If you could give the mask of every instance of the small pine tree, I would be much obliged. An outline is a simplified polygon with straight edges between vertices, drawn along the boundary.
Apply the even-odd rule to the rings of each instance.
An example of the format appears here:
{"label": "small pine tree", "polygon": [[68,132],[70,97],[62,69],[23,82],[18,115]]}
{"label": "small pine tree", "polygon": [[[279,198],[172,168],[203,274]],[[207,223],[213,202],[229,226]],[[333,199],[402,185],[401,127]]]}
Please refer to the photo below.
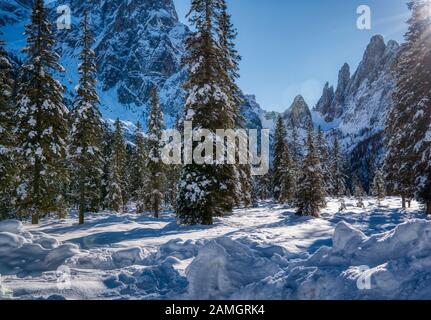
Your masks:
{"label": "small pine tree", "polygon": [[330,153],[330,149],[329,147],[323,131],[321,127],[319,126],[316,139],[316,142],[320,157],[320,161],[322,166],[323,171],[325,190],[325,192],[328,196],[331,192],[331,172]]}
{"label": "small pine tree", "polygon": [[274,160],[273,163],[273,194],[276,201],[283,203],[292,203],[295,196],[295,182],[294,171],[289,150],[288,144],[286,140],[287,132],[285,127],[283,118],[280,116],[277,122],[275,134]]}
{"label": "small pine tree", "polygon": [[238,205],[242,205],[246,208],[249,208],[253,206],[253,181],[251,175],[251,169],[250,165],[239,165],[237,166],[239,177],[238,176],[239,182],[239,188],[240,186],[239,194],[239,198]]}
{"label": "small pine tree", "polygon": [[377,171],[374,178],[372,186],[372,194],[377,200],[379,204],[385,199],[386,195],[386,188],[384,179],[384,175],[382,170],[377,170]]}
{"label": "small pine tree", "polygon": [[0,220],[7,218],[12,209],[11,205],[13,184],[12,183],[13,178],[15,175],[15,166],[13,158],[13,144],[14,138],[12,133],[13,127],[13,98],[12,96],[14,83],[12,73],[12,64],[11,64],[5,49],[5,44],[0,38]]}
{"label": "small pine tree", "polygon": [[164,192],[164,201],[166,205],[175,210],[176,208],[176,198],[178,190],[177,189],[180,174],[181,170],[181,166],[177,165],[168,165],[170,166],[166,166],[166,178]]}
{"label": "small pine tree", "polygon": [[82,44],[83,48],[80,57],[81,63],[78,69],[80,76],[79,84],[77,88],[77,96],[70,116],[71,122],[71,141],[69,149],[69,154],[72,166],[71,170],[76,192],[75,200],[79,205],[79,224],[84,224],[84,215],[87,210],[91,209],[95,211],[99,209],[101,200],[100,198],[101,194],[100,187],[103,170],[102,144],[104,127],[98,107],[99,99],[96,90],[96,66],[94,62],[95,56],[94,51],[90,48],[94,40],[89,27],[88,15],[86,13],[81,23],[82,31],[83,29]]}
{"label": "small pine tree", "polygon": [[108,178],[106,202],[109,209],[120,213],[124,212],[125,206],[127,204],[126,200],[126,187],[125,183],[126,179],[126,166],[127,152],[122,125],[118,118],[115,123],[115,130],[112,139],[112,144],[109,168],[109,176]]}
{"label": "small pine tree", "polygon": [[255,194],[257,199],[260,200],[268,200],[272,198],[272,180],[273,182],[272,173],[272,169],[270,169],[270,170],[266,175],[255,177]]}
{"label": "small pine tree", "polygon": [[111,149],[113,137],[113,133],[111,131],[107,122],[104,122],[104,133],[102,141],[102,159],[103,163],[102,167],[103,172],[101,178],[100,199],[103,199],[101,204],[103,210],[109,209],[109,204],[108,191],[110,170],[111,158]]}
{"label": "small pine tree", "polygon": [[315,145],[314,138],[313,129],[309,127],[307,143],[308,152],[304,160],[302,170],[302,176],[299,182],[298,198],[297,200],[298,208],[297,215],[319,217],[320,209],[325,206],[325,194],[323,182],[323,175],[322,168],[320,163],[318,151]]}
{"label": "small pine tree", "polygon": [[133,152],[132,159],[132,167],[130,171],[131,175],[130,180],[132,198],[136,205],[136,210],[138,214],[142,214],[145,210],[146,196],[146,188],[148,181],[147,163],[148,155],[145,143],[145,139],[140,122],[137,122],[136,128],[134,137],[136,146]]}
{"label": "small pine tree", "polygon": [[148,185],[150,189],[148,193],[148,203],[150,208],[153,212],[155,217],[159,218],[160,207],[164,198],[164,192],[166,168],[161,158],[161,150],[165,144],[162,140],[162,136],[164,128],[164,117],[160,105],[156,88],[154,86],[151,93],[151,111],[148,120],[148,131],[147,135],[148,143],[148,161],[147,165],[149,173],[149,181]]}
{"label": "small pine tree", "polygon": [[364,199],[364,198],[366,194],[359,179],[358,179],[356,175],[353,179],[353,193],[356,200],[356,206],[360,208],[365,208]]}
{"label": "small pine tree", "polygon": [[346,187],[346,176],[344,171],[345,163],[344,157],[341,150],[339,142],[337,137],[335,135],[334,139],[332,153],[332,160],[330,165],[331,177],[332,175],[331,182],[332,188],[331,195],[339,198],[346,195],[347,188]]}
{"label": "small pine tree", "polygon": [[55,41],[43,0],[35,0],[31,17],[31,23],[26,27],[27,47],[23,50],[27,55],[27,59],[23,66],[20,84],[18,89],[16,118],[17,124],[17,137],[19,148],[20,161],[19,176],[19,185],[17,189],[19,207],[21,214],[31,214],[33,224],[37,224],[42,216],[50,212],[55,212],[63,216],[65,207],[64,194],[65,186],[67,182],[66,153],[67,119],[68,110],[63,103],[63,86],[53,78],[51,71],[64,72],[63,68],[58,62],[59,57],[53,50]]}

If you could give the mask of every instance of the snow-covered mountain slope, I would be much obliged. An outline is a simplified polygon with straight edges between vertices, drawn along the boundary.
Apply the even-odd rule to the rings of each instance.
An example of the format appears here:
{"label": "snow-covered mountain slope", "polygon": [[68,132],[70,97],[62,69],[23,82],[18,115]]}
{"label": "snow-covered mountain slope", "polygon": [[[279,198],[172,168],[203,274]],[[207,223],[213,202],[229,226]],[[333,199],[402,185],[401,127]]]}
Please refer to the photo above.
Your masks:
{"label": "snow-covered mountain slope", "polygon": [[[95,51],[97,56],[98,78],[103,113],[106,118],[114,118],[119,117],[123,120],[134,122],[145,116],[151,87],[157,85],[168,123],[173,123],[182,107],[183,101],[183,93],[181,87],[186,74],[181,64],[181,60],[185,52],[184,43],[189,30],[186,26],[180,23],[172,0],[96,0],[91,2],[84,0],[69,0],[61,1],[53,0],[47,2],[58,43],[58,50],[61,55],[61,62],[67,71],[60,79],[67,89],[70,98],[78,79],[77,68],[80,48],[78,43],[81,31],[78,23],[86,11],[90,13],[92,26],[96,38]],[[0,0],[0,25],[10,52],[14,55],[21,56],[20,51],[25,44],[25,39],[22,33],[29,20],[32,0]],[[56,22],[59,15],[55,9],[61,5],[67,5],[71,8],[72,25],[70,30],[57,30]]]}
{"label": "snow-covered mountain slope", "polygon": [[392,107],[392,95],[395,85],[393,74],[393,66],[400,46],[394,41],[390,41],[386,44],[382,36],[378,35],[372,38],[366,50],[363,58],[354,74],[350,77],[350,68],[346,63],[340,70],[338,84],[336,90],[328,84],[325,85],[322,96],[314,109],[318,123],[324,128],[337,130],[347,151],[351,152],[361,143],[381,133],[384,127],[387,112]]}

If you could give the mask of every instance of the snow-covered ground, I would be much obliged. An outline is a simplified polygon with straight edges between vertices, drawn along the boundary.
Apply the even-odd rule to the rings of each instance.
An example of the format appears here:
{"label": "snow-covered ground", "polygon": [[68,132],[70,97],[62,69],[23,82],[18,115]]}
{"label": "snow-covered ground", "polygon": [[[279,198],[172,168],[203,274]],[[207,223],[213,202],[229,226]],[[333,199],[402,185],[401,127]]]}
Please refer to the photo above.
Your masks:
{"label": "snow-covered ground", "polygon": [[231,216],[218,219],[213,227],[184,227],[176,225],[173,213],[167,213],[159,220],[144,215],[102,213],[89,215],[85,225],[78,227],[76,217],[61,221],[54,219],[44,219],[39,227],[12,221],[0,222],[0,267],[1,281],[0,296],[23,299],[247,299],[431,299],[431,221],[421,214],[417,203],[405,212],[399,209],[400,199],[389,198],[379,207],[372,198],[366,201],[366,209],[355,208],[355,200],[347,200],[348,210],[338,214],[339,202],[330,201],[327,209],[323,210],[321,220],[296,216],[293,210],[263,202],[258,209],[238,210]]}

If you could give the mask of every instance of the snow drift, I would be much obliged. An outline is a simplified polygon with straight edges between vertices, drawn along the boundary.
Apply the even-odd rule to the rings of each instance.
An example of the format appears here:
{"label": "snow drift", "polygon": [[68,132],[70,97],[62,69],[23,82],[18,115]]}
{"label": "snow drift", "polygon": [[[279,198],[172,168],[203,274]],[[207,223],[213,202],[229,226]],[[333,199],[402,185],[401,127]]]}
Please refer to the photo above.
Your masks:
{"label": "snow drift", "polygon": [[274,262],[268,258],[264,258],[262,254],[240,243],[225,237],[221,237],[211,242],[201,249],[197,257],[187,269],[186,273],[189,284],[189,294],[192,299],[220,299],[229,298],[229,296],[243,287],[280,271],[279,266]]}
{"label": "snow drift", "polygon": [[323,300],[328,299],[429,299],[431,293],[431,222],[422,220],[414,220],[400,225],[392,231],[368,237],[347,223],[341,222],[337,225],[333,238],[333,247],[323,247],[305,260],[291,260],[286,268],[278,268],[275,257],[270,259],[262,257],[259,253],[234,241],[226,239],[218,239],[205,246],[187,270],[190,297],[197,299],[272,299],[276,300],[305,299]]}
{"label": "snow drift", "polygon": [[32,233],[24,231],[21,222],[13,220],[0,221],[0,274],[7,275],[16,275],[20,277],[31,275],[39,274],[46,271],[52,271],[56,269],[65,262],[65,260],[79,252],[78,246],[71,244],[62,244],[56,239],[49,237],[45,234],[40,232],[36,232]]}

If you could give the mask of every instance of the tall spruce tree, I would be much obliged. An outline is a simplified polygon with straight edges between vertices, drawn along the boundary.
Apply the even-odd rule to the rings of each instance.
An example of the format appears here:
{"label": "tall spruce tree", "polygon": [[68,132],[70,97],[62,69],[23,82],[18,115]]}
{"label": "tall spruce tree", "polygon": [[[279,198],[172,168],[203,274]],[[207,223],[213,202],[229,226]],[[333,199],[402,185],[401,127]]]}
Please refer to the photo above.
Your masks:
{"label": "tall spruce tree", "polygon": [[111,143],[111,150],[109,162],[109,171],[107,185],[107,192],[106,201],[108,209],[112,210],[116,212],[123,213],[127,203],[126,188],[126,166],[127,152],[122,125],[118,118],[115,123],[115,129]]}
{"label": "tall spruce tree", "polygon": [[71,123],[71,141],[69,152],[74,189],[75,203],[78,203],[79,209],[79,224],[83,224],[85,212],[91,209],[94,211],[99,209],[101,200],[101,179],[103,172],[103,148],[102,144],[104,127],[98,107],[99,99],[96,90],[96,75],[95,54],[91,47],[94,40],[89,24],[88,16],[86,13],[80,25],[83,31],[81,42],[82,50],[80,57],[81,63],[78,68],[80,78],[77,90],[77,94],[72,111],[70,115]]}
{"label": "tall spruce tree", "polygon": [[63,67],[58,63],[59,57],[54,51],[54,38],[43,0],[35,0],[31,17],[31,23],[26,27],[27,45],[23,50],[27,55],[27,59],[22,68],[21,82],[18,93],[16,118],[17,124],[17,135],[21,160],[19,179],[19,185],[17,189],[20,213],[32,215],[32,224],[37,224],[40,217],[50,212],[55,212],[61,215],[64,214],[64,190],[67,182],[66,157],[67,116],[68,111],[63,102],[63,86],[53,78],[52,71],[64,72]]}
{"label": "tall spruce tree", "polygon": [[[238,106],[236,94],[232,89],[232,64],[227,61],[228,54],[225,46],[221,42],[219,23],[219,17],[222,4],[220,0],[193,0],[189,16],[190,22],[197,30],[187,39],[188,55],[185,60],[189,70],[189,79],[185,85],[187,95],[184,120],[193,122],[195,134],[203,129],[207,130],[214,136],[217,129],[235,129],[238,117]],[[237,181],[232,177],[238,177],[235,166],[208,162],[202,165],[194,162],[190,164],[186,164],[182,169],[177,200],[177,215],[180,222],[184,224],[212,224],[214,216],[221,216],[226,213],[231,212],[236,201],[236,194],[231,191],[237,189]],[[205,155],[205,157],[214,159],[214,155]]]}
{"label": "tall spruce tree", "polygon": [[412,17],[408,20],[409,28],[405,36],[406,41],[399,54],[395,73],[397,83],[394,98],[394,106],[388,118],[386,131],[388,151],[385,168],[388,172],[389,185],[394,188],[396,193],[407,198],[412,191],[412,177],[415,177],[416,196],[425,205],[427,214],[431,214],[431,130],[430,122],[431,116],[431,93],[429,89],[431,84],[431,5],[429,0],[414,0],[409,2],[408,6],[412,13]]}
{"label": "tall spruce tree", "polygon": [[101,205],[103,210],[109,209],[109,200],[108,195],[109,187],[108,189],[109,183],[109,174],[110,170],[109,170],[111,163],[110,158],[111,160],[111,148],[113,137],[113,133],[110,129],[109,124],[110,123],[104,122],[104,133],[102,141],[102,149],[103,171],[101,179],[100,197],[102,201]]}
{"label": "tall spruce tree", "polygon": [[165,164],[162,162],[161,151],[164,145],[164,141],[162,141],[162,136],[164,128],[164,116],[159,101],[157,90],[154,86],[151,92],[151,109],[148,120],[148,131],[147,135],[148,143],[148,162],[147,166],[149,179],[148,183],[149,189],[148,194],[148,204],[150,209],[156,218],[159,218],[159,214],[163,199],[164,199],[164,191],[166,175],[166,171]]}
{"label": "tall spruce tree", "polygon": [[292,203],[295,197],[295,178],[290,154],[288,144],[286,140],[287,136],[287,130],[286,130],[283,118],[279,116],[277,121],[275,133],[274,159],[273,162],[273,195],[275,200],[282,203]]}
{"label": "tall spruce tree", "polygon": [[12,73],[12,65],[7,54],[4,41],[0,39],[0,220],[8,217],[11,210],[11,203],[13,186],[12,182],[15,172],[16,164],[14,164],[13,155],[14,138],[13,135],[13,89],[14,83]]}
{"label": "tall spruce tree", "polygon": [[299,182],[298,198],[297,200],[298,208],[297,215],[319,217],[321,208],[325,206],[325,192],[323,182],[323,174],[318,152],[314,140],[314,134],[313,129],[311,126],[308,131],[307,148],[307,154],[304,160],[301,174],[301,178]]}
{"label": "tall spruce tree", "polygon": [[136,204],[136,210],[138,214],[142,214],[145,210],[146,196],[146,188],[148,181],[148,175],[147,164],[148,154],[145,142],[144,132],[139,121],[136,126],[135,134],[134,135],[136,148],[133,151],[132,159],[131,178],[130,180],[132,197],[133,200]]}

